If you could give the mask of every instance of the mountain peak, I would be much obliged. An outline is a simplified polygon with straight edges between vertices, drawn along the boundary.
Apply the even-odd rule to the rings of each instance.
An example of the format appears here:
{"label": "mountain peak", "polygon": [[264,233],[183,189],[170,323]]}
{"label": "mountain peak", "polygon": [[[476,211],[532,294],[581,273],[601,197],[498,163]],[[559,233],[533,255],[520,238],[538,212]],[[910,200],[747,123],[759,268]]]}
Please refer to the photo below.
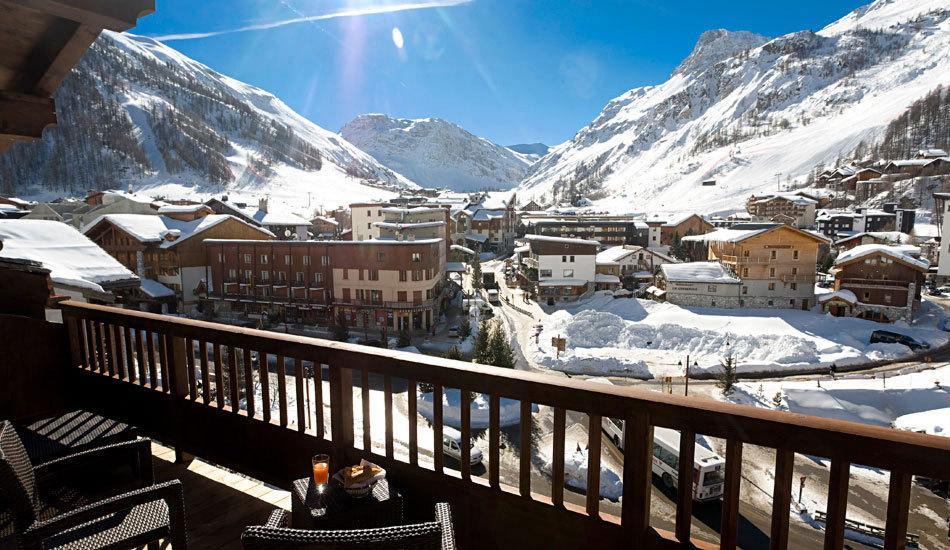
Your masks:
{"label": "mountain peak", "polygon": [[714,29],[705,31],[701,34],[691,53],[676,69],[673,74],[678,74],[691,72],[697,69],[704,69],[732,56],[742,51],[762,45],[769,40],[768,38],[748,31],[731,31],[724,29]]}

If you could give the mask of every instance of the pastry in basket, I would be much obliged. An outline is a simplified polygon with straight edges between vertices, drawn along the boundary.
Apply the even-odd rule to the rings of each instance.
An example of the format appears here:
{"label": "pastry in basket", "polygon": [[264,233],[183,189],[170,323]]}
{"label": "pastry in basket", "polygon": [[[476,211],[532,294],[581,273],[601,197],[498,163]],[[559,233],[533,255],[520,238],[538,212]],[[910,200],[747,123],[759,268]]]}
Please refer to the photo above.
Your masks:
{"label": "pastry in basket", "polygon": [[344,487],[347,488],[363,484],[371,480],[383,471],[380,467],[365,461],[362,465],[348,466],[343,469],[343,475]]}

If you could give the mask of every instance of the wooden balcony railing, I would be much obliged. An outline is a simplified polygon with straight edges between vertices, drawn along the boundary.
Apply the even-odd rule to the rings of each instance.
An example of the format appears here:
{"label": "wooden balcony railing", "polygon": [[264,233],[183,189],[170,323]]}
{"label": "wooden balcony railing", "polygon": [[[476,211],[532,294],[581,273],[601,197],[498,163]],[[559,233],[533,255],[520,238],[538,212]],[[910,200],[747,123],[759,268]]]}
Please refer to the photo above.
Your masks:
{"label": "wooden balcony railing", "polygon": [[[367,458],[385,467],[393,478],[422,494],[448,498],[458,510],[461,540],[477,541],[478,547],[544,547],[554,540],[566,547],[678,547],[689,540],[692,514],[692,455],[696,433],[727,440],[720,548],[736,548],[743,446],[749,444],[776,449],[770,547],[787,548],[795,452],[831,459],[825,548],[842,548],[851,464],[858,464],[891,471],[884,538],[886,549],[904,548],[913,475],[950,479],[950,443],[948,439],[873,426],[679,396],[368,347],[67,301],[61,305],[69,342],[71,370],[81,382],[72,391],[85,393],[100,406],[124,413],[170,438],[177,446],[268,480],[306,476],[309,454],[328,451],[337,465]],[[567,501],[562,482],[553,482],[548,497],[531,485],[532,404],[551,407],[553,418],[553,480],[564,480],[566,412],[585,413],[589,419],[588,487],[600,487],[601,418],[624,418],[626,447],[622,470],[623,490],[620,518],[601,511],[598,491],[589,492],[583,507]],[[458,474],[445,469],[441,447],[444,414],[441,400],[445,387],[461,390],[461,440],[470,438],[469,391],[487,395],[490,404],[486,479],[473,475],[464,444]],[[680,430],[681,436],[675,533],[662,533],[650,526],[653,426]],[[417,418],[417,387],[424,382],[433,391],[433,452],[431,468],[420,463],[420,438],[415,420],[408,423],[407,449],[395,452],[393,417],[394,379],[405,380],[408,418]],[[517,487],[500,479],[500,398],[520,400],[520,452]],[[385,415],[370,415],[370,377],[380,379]],[[320,389],[325,371],[329,379],[329,405],[324,407],[324,391],[312,392],[313,408],[304,407],[310,381]],[[372,424],[384,423],[384,441],[374,446]],[[354,408],[355,396],[361,396],[361,415]]]}

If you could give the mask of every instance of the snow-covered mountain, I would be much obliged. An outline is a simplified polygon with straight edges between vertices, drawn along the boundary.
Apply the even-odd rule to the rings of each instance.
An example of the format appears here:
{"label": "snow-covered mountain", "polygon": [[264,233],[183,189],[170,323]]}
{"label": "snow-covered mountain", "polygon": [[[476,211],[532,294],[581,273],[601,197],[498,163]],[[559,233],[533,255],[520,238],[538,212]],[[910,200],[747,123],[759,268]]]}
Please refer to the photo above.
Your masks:
{"label": "snow-covered mountain", "polygon": [[544,156],[549,151],[550,147],[542,143],[537,142],[535,143],[531,143],[508,145],[507,148],[511,150],[524,155],[528,155],[536,159]]}
{"label": "snow-covered mountain", "polygon": [[[805,30],[769,40],[749,32],[705,31],[691,53],[663,84],[635,88],[609,102],[597,118],[567,142],[553,148],[535,166],[519,188],[519,197],[562,200],[584,195],[594,199],[596,206],[618,212],[672,211],[725,212],[741,209],[748,194],[776,189],[776,180],[801,179],[819,163],[833,164],[838,158],[847,157],[861,141],[871,144],[881,137],[884,127],[914,101],[940,85],[950,85],[950,7],[946,0],[877,0],[816,32]],[[701,186],[705,179],[716,179],[716,185]]]}
{"label": "snow-covered mountain", "polygon": [[530,155],[519,153],[472,134],[455,124],[436,118],[414,119],[399,119],[380,114],[367,114],[357,116],[339,131],[343,137],[372,156],[384,165],[422,185],[429,187],[447,187],[454,190],[467,191],[486,188],[507,189],[516,185],[526,176],[533,161]]}
{"label": "snow-covered mountain", "polygon": [[41,142],[16,144],[0,161],[0,192],[32,196],[81,195],[88,189],[134,187],[136,191],[173,198],[228,194],[233,199],[256,203],[258,195],[269,194],[271,206],[306,214],[319,207],[327,208],[357,200],[393,196],[396,189],[416,186],[411,181],[387,168],[337,134],[315,125],[267,92],[221,74],[150,38],[104,32],[55,94],[60,123],[46,131]]}

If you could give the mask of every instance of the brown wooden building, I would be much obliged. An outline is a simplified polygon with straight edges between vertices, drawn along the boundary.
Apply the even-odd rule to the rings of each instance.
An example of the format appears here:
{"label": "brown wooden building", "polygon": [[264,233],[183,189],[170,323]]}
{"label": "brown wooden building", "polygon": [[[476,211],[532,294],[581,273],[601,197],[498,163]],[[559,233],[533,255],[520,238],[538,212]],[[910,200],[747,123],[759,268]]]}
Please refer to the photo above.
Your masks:
{"label": "brown wooden building", "polygon": [[143,286],[152,285],[147,281],[153,281],[173,291],[186,309],[198,303],[199,297],[195,290],[206,276],[206,254],[201,241],[205,238],[220,238],[273,239],[273,234],[230,215],[209,215],[189,221],[181,221],[167,216],[132,214],[110,214],[101,217],[85,229],[84,233],[92,240],[143,280]]}
{"label": "brown wooden building", "polygon": [[915,312],[920,308],[921,290],[929,265],[927,261],[910,257],[902,247],[872,244],[858,246],[840,254],[830,272],[835,277],[834,294],[820,297],[822,308],[836,316],[853,316],[877,321],[892,322],[900,319],[911,321]]}

